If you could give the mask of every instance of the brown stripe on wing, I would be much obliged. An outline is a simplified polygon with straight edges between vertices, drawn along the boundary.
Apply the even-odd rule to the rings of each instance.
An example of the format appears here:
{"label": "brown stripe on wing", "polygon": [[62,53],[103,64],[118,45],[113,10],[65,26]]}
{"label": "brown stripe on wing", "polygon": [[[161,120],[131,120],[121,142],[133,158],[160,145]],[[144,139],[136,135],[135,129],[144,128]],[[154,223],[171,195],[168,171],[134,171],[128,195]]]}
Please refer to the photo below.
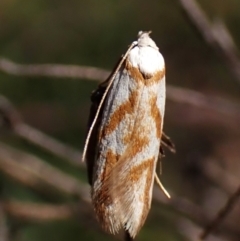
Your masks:
{"label": "brown stripe on wing", "polygon": [[144,148],[148,145],[150,140],[149,141],[148,135],[144,135],[143,137],[141,130],[144,131],[144,129],[143,127],[139,127],[137,132],[136,134],[132,134],[124,137],[124,139],[125,143],[128,139],[128,142],[126,150],[119,160],[120,161],[124,162],[124,160],[130,160],[135,157],[138,153],[142,152]]}
{"label": "brown stripe on wing", "polygon": [[149,101],[149,104],[151,108],[151,115],[155,123],[157,133],[156,134],[157,138],[160,139],[161,139],[162,133],[162,128],[161,130],[162,123],[162,119],[159,108],[158,109],[157,102],[157,96],[155,95],[156,96],[152,96]]}
{"label": "brown stripe on wing", "polygon": [[145,74],[140,71],[139,68],[135,67],[132,66],[128,60],[127,60],[125,65],[125,69],[127,70],[129,74],[134,80],[144,82],[142,83],[146,86],[150,86],[156,83],[159,83],[165,75],[165,68],[162,70],[156,72],[151,75],[152,74]]}
{"label": "brown stripe on wing", "polygon": [[[143,172],[148,169],[153,170],[155,157],[151,158],[148,159],[141,162],[141,164],[134,166],[130,169],[129,174],[127,176],[129,180],[133,183],[134,183],[138,182],[141,177]],[[147,179],[148,181],[149,176],[149,175],[147,175]],[[147,186],[148,184],[148,182],[147,180],[146,184]]]}
{"label": "brown stripe on wing", "polygon": [[[101,176],[101,180],[105,190],[105,188],[109,190],[110,194],[112,189],[113,189],[121,175],[121,170],[124,165],[128,162],[130,161],[149,144],[149,138],[146,136],[141,136],[137,134],[136,134],[131,136],[133,137],[131,138],[127,148],[123,155],[122,156],[112,153],[114,152],[110,149],[107,151],[106,158],[105,166],[103,172]],[[97,199],[103,201],[107,198],[103,196],[102,196]],[[137,130],[141,132],[141,127]]]}
{"label": "brown stripe on wing", "polygon": [[156,158],[154,157],[148,160],[149,164],[148,169],[146,181],[144,192],[144,208],[142,214],[141,222],[139,226],[138,231],[140,230],[140,229],[143,225],[147,217],[149,210],[151,206],[151,201],[152,201],[149,195],[150,195],[151,186],[153,185],[154,177],[154,163]]}
{"label": "brown stripe on wing", "polygon": [[124,162],[131,160],[139,153],[141,153],[144,149],[149,143],[150,141],[149,136],[149,132],[151,131],[147,125],[144,121],[146,109],[138,108],[137,119],[136,117],[135,121],[129,129],[127,133],[123,136],[122,140],[126,147],[125,151],[119,160],[124,166]]}
{"label": "brown stripe on wing", "polygon": [[102,173],[100,178],[102,182],[108,178],[112,169],[118,161],[120,156],[119,155],[114,153],[110,148],[107,152],[106,157],[105,167],[103,171],[103,173]]}
{"label": "brown stripe on wing", "polygon": [[110,120],[102,130],[99,136],[99,138],[100,140],[106,136],[107,135],[111,134],[118,126],[120,122],[124,119],[127,114],[129,114],[133,113],[134,109],[135,109],[139,94],[137,90],[135,91],[134,91],[130,94],[129,99],[122,103],[113,113],[110,117]]}

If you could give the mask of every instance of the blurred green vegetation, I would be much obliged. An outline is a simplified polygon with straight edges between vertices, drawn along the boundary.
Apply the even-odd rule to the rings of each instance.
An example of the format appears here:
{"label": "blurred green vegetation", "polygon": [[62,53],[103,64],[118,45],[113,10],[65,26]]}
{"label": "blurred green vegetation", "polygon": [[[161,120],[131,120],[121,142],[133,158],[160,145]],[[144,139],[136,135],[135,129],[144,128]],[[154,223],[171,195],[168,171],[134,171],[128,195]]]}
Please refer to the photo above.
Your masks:
{"label": "blurred green vegetation", "polygon": [[[217,54],[205,43],[186,19],[177,0],[170,1],[166,0],[111,1],[107,0],[98,1],[90,0],[47,0],[24,1],[14,0],[0,0],[0,56],[4,57],[19,63],[56,63],[94,66],[111,69],[130,43],[135,39],[139,30],[153,30],[152,36],[159,47],[165,58],[167,69],[167,83],[197,90],[206,93],[218,94],[234,100],[239,98],[240,85],[236,81]],[[89,98],[91,91],[96,87],[97,83],[84,80],[19,77],[0,73],[0,84],[1,94],[9,98],[21,113],[27,123],[77,148],[82,150],[90,102]],[[169,118],[171,110],[167,108],[173,104],[167,103],[165,126],[166,131],[176,143],[178,152],[176,156],[170,155],[163,160],[163,180],[165,184],[177,193],[198,200],[200,194],[193,194],[195,190],[185,177],[181,159],[188,159],[191,154],[197,152],[203,156],[211,151],[212,139],[219,137],[219,129],[209,131],[214,137],[207,139],[201,129],[189,128]],[[9,226],[18,227],[17,233],[12,240],[17,241],[43,241],[112,240],[110,236],[101,233],[95,233],[83,220],[45,223],[41,224],[25,223],[8,218]],[[173,228],[175,215],[174,211],[168,210],[155,203],[146,224],[136,240],[142,241],[153,240],[184,240],[178,232]],[[210,19],[221,18],[228,26],[236,42],[240,46],[240,1],[236,0],[225,1],[211,0],[201,0],[200,3]],[[33,153],[52,164],[82,180],[86,180],[86,174],[40,149],[10,134],[4,133],[1,138],[7,143]],[[8,199],[28,200],[40,202],[53,201],[11,180],[6,176],[1,177],[2,186],[1,195]],[[54,201],[74,203],[74,198],[58,197]]]}

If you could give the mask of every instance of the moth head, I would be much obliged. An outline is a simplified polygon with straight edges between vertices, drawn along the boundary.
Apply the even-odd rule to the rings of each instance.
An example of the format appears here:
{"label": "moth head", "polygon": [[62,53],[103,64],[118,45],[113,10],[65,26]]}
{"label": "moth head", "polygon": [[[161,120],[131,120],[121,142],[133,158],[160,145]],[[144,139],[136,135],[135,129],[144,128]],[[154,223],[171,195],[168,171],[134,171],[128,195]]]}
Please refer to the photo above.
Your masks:
{"label": "moth head", "polygon": [[151,31],[139,31],[138,36],[138,46],[141,47],[151,47],[158,50],[158,48],[154,41],[151,39],[149,35],[150,35]]}

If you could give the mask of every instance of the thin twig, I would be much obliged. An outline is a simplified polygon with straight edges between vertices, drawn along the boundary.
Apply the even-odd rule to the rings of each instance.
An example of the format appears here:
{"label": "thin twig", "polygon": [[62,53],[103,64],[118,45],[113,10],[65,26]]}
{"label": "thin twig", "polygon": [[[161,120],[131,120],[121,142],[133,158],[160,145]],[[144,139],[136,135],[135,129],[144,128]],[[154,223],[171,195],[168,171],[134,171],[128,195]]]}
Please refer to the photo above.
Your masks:
{"label": "thin twig", "polygon": [[170,100],[180,104],[186,104],[207,110],[213,111],[213,112],[230,116],[240,120],[240,105],[231,101],[228,100],[221,97],[209,96],[205,95],[202,93],[197,91],[179,87],[171,86],[168,85],[167,90],[167,98]]}
{"label": "thin twig", "polygon": [[218,19],[212,25],[206,15],[195,0],[179,0],[182,7],[191,23],[195,26],[204,39],[216,52],[220,54],[227,65],[240,84],[240,63],[239,54],[236,46],[229,32],[223,22]]}
{"label": "thin twig", "polygon": [[89,194],[88,187],[75,178],[70,176],[50,165],[45,162],[39,158],[35,156],[16,149],[12,147],[10,147],[3,143],[0,143],[0,171],[21,183],[32,188],[43,191],[48,191],[49,189],[58,191],[58,192],[77,197],[83,200],[89,201]]}
{"label": "thin twig", "polygon": [[[39,223],[55,221],[68,220],[73,219],[78,222],[80,221],[82,226],[87,229],[96,232],[103,233],[99,225],[94,225],[96,221],[93,217],[91,210],[90,203],[77,202],[77,204],[55,204],[35,203],[19,201],[13,200],[15,201],[9,201],[3,200],[2,205],[4,212],[10,217],[20,221],[22,224],[26,222],[31,222],[29,223],[35,222]],[[118,240],[120,239],[114,238],[112,240]],[[7,241],[9,240],[4,240],[0,239],[2,241]],[[11,240],[16,240],[15,238]],[[13,233],[10,234],[13,235]]]}
{"label": "thin twig", "polygon": [[44,76],[46,77],[69,78],[77,78],[93,80],[104,80],[109,74],[109,72],[100,68],[83,66],[72,65],[50,64],[18,64],[4,58],[0,58],[0,70],[5,73],[7,74],[19,76],[23,76],[40,77]]}
{"label": "thin twig", "polygon": [[213,232],[213,230],[217,228],[224,218],[229,214],[238,200],[240,196],[240,188],[239,186],[235,193],[231,196],[230,197],[227,202],[225,206],[220,211],[214,220],[208,225],[200,236],[201,239],[203,239],[207,238],[208,235]]}
{"label": "thin twig", "polygon": [[85,165],[81,162],[82,153],[76,149],[66,144],[64,144],[59,141],[40,131],[28,125],[23,123],[20,123],[14,127],[14,133],[16,134],[20,137],[42,148],[59,157],[67,160],[72,164],[78,167],[83,166]]}
{"label": "thin twig", "polygon": [[67,160],[74,165],[78,167],[84,164],[80,161],[81,159],[82,153],[76,149],[72,147],[62,143],[59,141],[32,127],[24,123],[22,119],[20,114],[8,99],[0,95],[0,117],[2,120],[2,125],[6,125],[10,129],[18,136],[42,148],[59,157]]}
{"label": "thin twig", "polygon": [[52,204],[34,203],[15,201],[2,201],[2,206],[5,212],[10,216],[21,220],[22,221],[35,221],[40,222],[60,220],[64,220],[79,217],[81,213],[86,211],[86,210],[90,211],[86,208],[86,205],[76,205],[60,204],[62,205]]}

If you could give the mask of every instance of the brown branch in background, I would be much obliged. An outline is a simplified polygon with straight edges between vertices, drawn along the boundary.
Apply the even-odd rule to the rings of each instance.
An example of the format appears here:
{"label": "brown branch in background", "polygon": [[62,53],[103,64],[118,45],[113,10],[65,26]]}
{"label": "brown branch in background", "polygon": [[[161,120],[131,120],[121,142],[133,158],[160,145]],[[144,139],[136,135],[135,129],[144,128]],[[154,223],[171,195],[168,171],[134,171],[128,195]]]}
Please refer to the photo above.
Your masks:
{"label": "brown branch in background", "polygon": [[2,204],[3,210],[10,216],[21,220],[22,221],[28,221],[41,222],[50,221],[63,220],[80,217],[82,212],[83,213],[90,210],[87,209],[85,205],[69,205],[65,204],[61,205],[44,204],[15,201],[3,201]]}
{"label": "brown branch in background", "polygon": [[[107,235],[106,233],[103,233],[103,231],[99,225],[97,225],[96,221],[92,214],[90,205],[85,205],[81,202],[76,204],[53,204],[35,203],[19,201],[10,201],[2,200],[2,208],[7,215],[15,219],[21,221],[21,225],[27,222],[33,223],[32,222],[40,223],[44,222],[59,221],[74,219],[80,223],[81,223],[81,226],[91,232],[93,231]],[[116,236],[111,238],[113,240],[121,240]],[[9,240],[0,239],[2,241],[7,241]],[[10,240],[16,240],[15,238]],[[1,232],[0,235],[1,238]]]}
{"label": "brown branch in background", "polygon": [[77,167],[84,166],[84,164],[81,160],[82,153],[76,149],[73,148],[67,145],[62,143],[59,141],[32,127],[28,125],[23,123],[20,123],[15,126],[13,130],[15,134],[16,134],[20,137],[42,148],[59,157],[67,160],[72,164]]}
{"label": "brown branch in background", "polygon": [[211,24],[206,15],[195,0],[179,0],[181,5],[187,16],[189,20],[196,28],[205,40],[215,51],[221,55],[223,59],[240,84],[240,61],[237,48],[229,32],[223,22],[222,23],[219,19],[212,24]]}
{"label": "brown branch in background", "polygon": [[220,211],[214,220],[208,225],[200,236],[201,239],[205,239],[214,229],[216,229],[222,221],[231,211],[238,200],[240,196],[240,187],[238,187],[238,188],[234,194],[228,199],[227,203],[221,211],[220,209]]}
{"label": "brown branch in background", "polygon": [[77,167],[85,165],[81,161],[81,156],[82,156],[81,152],[65,144],[64,144],[57,140],[32,127],[24,123],[20,115],[9,100],[2,96],[0,96],[0,113],[2,120],[2,125],[6,124],[8,128],[10,128],[15,134],[24,139],[40,147],[61,158],[66,159]]}
{"label": "brown branch in background", "polygon": [[54,190],[67,195],[73,196],[85,201],[89,201],[89,192],[88,187],[75,178],[70,176],[50,165],[45,162],[39,158],[35,156],[16,149],[8,146],[3,143],[0,143],[0,171],[22,184],[35,189],[43,191]]}
{"label": "brown branch in background", "polygon": [[10,75],[35,77],[37,76],[42,77],[42,76],[46,77],[69,78],[77,78],[93,80],[105,80],[109,73],[108,71],[98,68],[94,67],[80,66],[72,65],[50,64],[32,64],[26,65],[22,64],[18,64],[4,58],[0,58],[0,70],[5,73]]}
{"label": "brown branch in background", "polygon": [[168,99],[177,103],[182,104],[187,104],[200,108],[220,113],[221,114],[228,115],[240,120],[240,105],[232,102],[226,99],[220,97],[208,96],[201,93],[197,91],[179,87],[169,86],[167,88],[167,99]]}

